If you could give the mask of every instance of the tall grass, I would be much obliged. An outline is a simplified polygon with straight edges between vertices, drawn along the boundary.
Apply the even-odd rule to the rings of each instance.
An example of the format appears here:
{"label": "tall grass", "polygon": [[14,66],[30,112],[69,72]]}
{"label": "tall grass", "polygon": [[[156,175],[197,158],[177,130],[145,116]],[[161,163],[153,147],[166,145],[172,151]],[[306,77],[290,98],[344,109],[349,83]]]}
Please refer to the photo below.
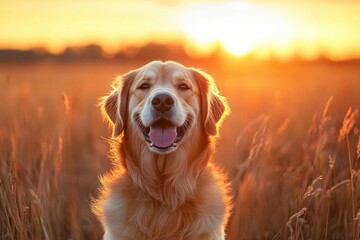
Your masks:
{"label": "tall grass", "polygon": [[[266,63],[244,63],[234,68],[228,65],[210,67],[209,71],[217,80],[219,87],[230,102],[232,113],[222,128],[215,159],[228,174],[233,186],[234,206],[232,217],[227,230],[227,239],[360,239],[360,131],[359,116],[360,74],[358,66],[336,64]],[[102,120],[96,104],[99,97],[108,92],[113,77],[136,66],[121,66],[115,62],[102,63],[61,64],[57,63],[37,63],[25,65],[7,64],[0,69],[0,153],[0,239],[99,239],[102,234],[100,224],[90,212],[89,203],[97,194],[98,176],[109,170],[108,149],[106,138],[111,134]]]}
{"label": "tall grass", "polygon": [[[62,226],[57,225],[64,220],[65,214],[61,206],[63,198],[62,180],[64,144],[64,131],[45,132],[42,119],[42,109],[34,116],[27,104],[22,106],[18,105],[19,109],[13,109],[16,114],[16,118],[12,119],[3,119],[0,135],[1,142],[0,149],[1,166],[0,183],[0,214],[1,238],[8,239],[49,239],[60,238],[64,230]],[[19,98],[27,97],[22,92]]]}

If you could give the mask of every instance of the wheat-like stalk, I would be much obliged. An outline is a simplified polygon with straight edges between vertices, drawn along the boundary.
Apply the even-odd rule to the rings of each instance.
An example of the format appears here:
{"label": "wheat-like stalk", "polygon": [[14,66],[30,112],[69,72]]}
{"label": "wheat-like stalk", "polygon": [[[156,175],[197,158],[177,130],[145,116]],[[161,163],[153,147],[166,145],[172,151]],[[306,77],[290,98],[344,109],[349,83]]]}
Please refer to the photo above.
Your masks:
{"label": "wheat-like stalk", "polygon": [[289,230],[291,235],[290,235],[289,239],[295,239],[295,234],[296,234],[294,229],[293,224],[292,226],[294,220],[296,220],[296,223],[306,223],[306,220],[304,218],[300,218],[306,213],[307,209],[308,208],[302,208],[301,210],[294,214],[290,217],[286,224],[286,226]]}
{"label": "wheat-like stalk", "polygon": [[355,109],[353,112],[351,107],[350,107],[347,112],[344,118],[340,132],[338,138],[338,142],[340,142],[344,140],[348,135],[352,129],[354,127],[356,118],[358,114],[358,109]]}

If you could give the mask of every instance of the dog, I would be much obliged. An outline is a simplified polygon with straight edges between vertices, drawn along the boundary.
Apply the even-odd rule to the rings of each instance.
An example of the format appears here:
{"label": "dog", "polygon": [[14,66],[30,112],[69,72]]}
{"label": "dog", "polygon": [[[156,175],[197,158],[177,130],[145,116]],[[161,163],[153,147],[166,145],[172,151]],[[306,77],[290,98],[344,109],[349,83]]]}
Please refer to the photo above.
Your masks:
{"label": "dog", "polygon": [[105,231],[104,239],[140,240],[145,239],[161,240],[170,239],[188,239],[219,240],[225,238],[225,228],[231,212],[231,200],[228,181],[220,169],[213,163],[212,158],[220,125],[229,112],[227,101],[219,92],[211,76],[198,69],[186,67],[176,62],[153,61],[138,69],[131,71],[115,80],[112,92],[100,102],[103,115],[113,129],[113,136],[111,142],[111,152],[116,164],[113,170],[101,178],[102,187],[100,196],[92,205],[93,211],[102,223]]}

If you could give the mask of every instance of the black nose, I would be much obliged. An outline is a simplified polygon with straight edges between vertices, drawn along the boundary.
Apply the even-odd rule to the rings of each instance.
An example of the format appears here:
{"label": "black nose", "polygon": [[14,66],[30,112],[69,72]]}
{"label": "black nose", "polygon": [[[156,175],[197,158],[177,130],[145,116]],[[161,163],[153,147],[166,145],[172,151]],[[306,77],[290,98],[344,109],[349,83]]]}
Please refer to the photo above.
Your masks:
{"label": "black nose", "polygon": [[169,95],[164,93],[160,93],[155,96],[154,97],[151,102],[151,103],[155,110],[156,110],[160,112],[164,112],[169,111],[174,104],[174,102],[173,98]]}

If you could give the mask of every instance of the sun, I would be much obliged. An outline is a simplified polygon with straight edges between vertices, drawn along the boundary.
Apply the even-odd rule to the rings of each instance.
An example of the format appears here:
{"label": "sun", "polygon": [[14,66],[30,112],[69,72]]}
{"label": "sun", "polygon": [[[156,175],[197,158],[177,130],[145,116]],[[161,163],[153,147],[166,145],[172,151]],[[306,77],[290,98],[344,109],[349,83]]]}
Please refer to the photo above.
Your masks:
{"label": "sun", "polygon": [[229,39],[223,39],[222,42],[226,50],[235,55],[244,55],[248,53],[254,48],[254,44],[252,41],[245,39],[227,38]]}
{"label": "sun", "polygon": [[286,38],[290,35],[289,27],[281,17],[274,14],[268,9],[261,8],[258,6],[244,2],[232,2],[221,4],[202,4],[194,5],[185,10],[183,17],[183,28],[185,33],[195,44],[202,51],[210,51],[218,42],[229,52],[234,55],[242,56],[247,54],[260,46],[269,45],[274,44]]}

